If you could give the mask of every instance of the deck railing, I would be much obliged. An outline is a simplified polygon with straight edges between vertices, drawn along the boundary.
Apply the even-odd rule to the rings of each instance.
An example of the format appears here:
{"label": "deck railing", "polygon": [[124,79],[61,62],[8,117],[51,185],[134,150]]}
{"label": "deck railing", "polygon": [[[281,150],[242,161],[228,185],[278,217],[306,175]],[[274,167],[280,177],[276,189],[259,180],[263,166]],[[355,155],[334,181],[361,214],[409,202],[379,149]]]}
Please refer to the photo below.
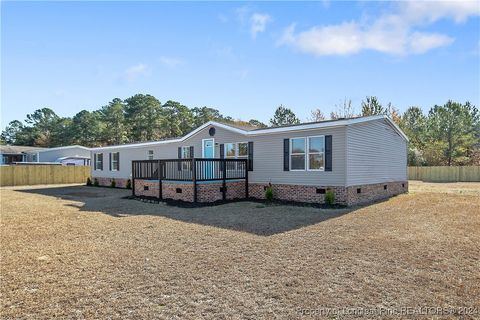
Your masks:
{"label": "deck railing", "polygon": [[225,184],[227,180],[236,180],[244,179],[246,187],[246,194],[248,198],[248,159],[227,159],[205,158],[193,158],[191,159],[171,159],[149,160],[138,160],[132,161],[132,177],[133,193],[135,196],[135,179],[156,180],[160,182],[159,194],[159,198],[162,199],[161,190],[161,185],[163,181],[191,181],[194,185],[194,201],[196,201],[196,186],[197,182],[210,181],[222,181],[224,186],[223,190],[225,198]]}

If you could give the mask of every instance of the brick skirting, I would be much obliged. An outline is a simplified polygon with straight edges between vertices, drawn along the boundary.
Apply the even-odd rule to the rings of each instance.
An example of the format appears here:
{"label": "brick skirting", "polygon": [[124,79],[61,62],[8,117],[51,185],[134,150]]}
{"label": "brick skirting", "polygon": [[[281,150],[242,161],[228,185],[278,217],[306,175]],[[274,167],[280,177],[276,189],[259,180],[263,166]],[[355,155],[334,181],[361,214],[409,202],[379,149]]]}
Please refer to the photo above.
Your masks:
{"label": "brick skirting", "polygon": [[112,180],[115,180],[116,186],[116,188],[126,188],[127,183],[128,179],[116,178],[95,177],[92,177],[92,183],[97,179],[99,183],[100,186],[110,187],[111,185]]}
{"label": "brick skirting", "polygon": [[[320,186],[290,185],[280,184],[272,185],[274,199],[289,201],[309,203],[324,204],[325,192],[329,190],[333,191],[335,195],[335,203],[337,204],[350,206],[368,203],[384,199],[403,193],[408,192],[408,181],[402,181],[398,182],[391,182],[375,184],[352,186],[348,187],[330,186]],[[265,188],[268,184],[261,184],[251,183],[249,186],[249,195],[254,198],[261,199],[265,199]]]}
{"label": "brick skirting", "polygon": [[[193,183],[179,183],[163,181],[162,184],[162,198],[165,199],[179,200],[187,202],[194,202],[194,191]],[[197,185],[197,201],[204,203],[219,201],[223,200],[222,182],[211,182],[205,183],[199,182]],[[135,195],[159,198],[159,181],[147,180],[135,179]],[[240,199],[245,198],[245,181],[226,181],[226,200]]]}
{"label": "brick skirting", "polygon": [[363,185],[347,187],[347,204],[348,206],[368,203],[388,198],[397,195],[408,192],[408,181],[401,181],[399,182],[393,182]]}
{"label": "brick skirting", "polygon": [[[408,192],[408,181],[402,181],[398,182],[392,182],[345,187],[337,186],[316,186],[294,185],[278,184],[272,185],[274,199],[288,201],[321,204],[325,203],[325,192],[329,190],[333,191],[335,195],[335,203],[337,204],[350,206],[368,203],[388,198],[403,193]],[[162,182],[162,197],[165,199],[179,200],[187,202],[194,202],[194,196],[193,183],[184,183]],[[197,201],[203,203],[215,202],[223,200],[222,182],[197,183]],[[135,195],[159,198],[159,185],[158,181],[137,179],[135,182]],[[240,199],[245,198],[245,181],[233,181],[226,183],[226,200]],[[268,184],[249,183],[249,196],[258,199],[265,199],[265,188]]]}
{"label": "brick skirting", "polygon": [[[318,188],[318,192],[322,192],[320,189],[333,191],[335,195],[335,202],[339,204],[346,204],[346,192],[345,187],[314,186],[313,186],[297,185],[276,184],[272,186],[274,199],[297,202],[313,203],[324,204],[325,193],[316,193]],[[254,198],[261,199],[265,199],[265,188],[268,184],[257,184],[251,183],[249,186],[249,195]]]}

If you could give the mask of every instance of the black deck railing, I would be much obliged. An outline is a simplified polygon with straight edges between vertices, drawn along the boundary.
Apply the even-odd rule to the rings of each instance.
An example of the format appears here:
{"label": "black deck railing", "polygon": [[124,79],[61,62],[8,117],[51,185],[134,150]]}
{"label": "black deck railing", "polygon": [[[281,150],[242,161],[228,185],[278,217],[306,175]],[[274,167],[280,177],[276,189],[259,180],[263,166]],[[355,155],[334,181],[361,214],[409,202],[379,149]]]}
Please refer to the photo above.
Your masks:
{"label": "black deck railing", "polygon": [[223,197],[225,200],[226,181],[231,180],[244,179],[246,187],[246,197],[248,197],[248,159],[227,159],[205,158],[193,158],[191,159],[171,159],[149,160],[138,160],[132,161],[132,175],[133,195],[135,195],[135,179],[156,180],[160,182],[159,193],[159,198],[162,199],[162,190],[161,186],[162,182],[167,180],[174,181],[191,181],[194,185],[194,202],[197,198],[196,186],[197,182],[210,181],[223,181]]}

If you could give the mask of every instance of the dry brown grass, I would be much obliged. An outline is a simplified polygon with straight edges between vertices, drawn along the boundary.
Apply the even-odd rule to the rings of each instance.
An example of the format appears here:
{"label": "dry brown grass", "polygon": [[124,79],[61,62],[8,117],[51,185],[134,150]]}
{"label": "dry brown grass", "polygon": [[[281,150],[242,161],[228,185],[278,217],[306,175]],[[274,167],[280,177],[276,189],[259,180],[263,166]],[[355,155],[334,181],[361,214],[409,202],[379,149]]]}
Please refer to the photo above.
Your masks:
{"label": "dry brown grass", "polygon": [[[1,190],[1,318],[203,318],[228,319],[289,318],[298,317],[297,308],[346,307],[385,307],[395,309],[418,306],[480,306],[480,184],[424,184],[415,182],[410,185],[411,193],[363,208],[334,210],[272,205],[244,202],[204,208],[181,208],[121,199],[128,191],[75,186],[51,188],[33,187]],[[478,313],[465,318],[479,318]]]}

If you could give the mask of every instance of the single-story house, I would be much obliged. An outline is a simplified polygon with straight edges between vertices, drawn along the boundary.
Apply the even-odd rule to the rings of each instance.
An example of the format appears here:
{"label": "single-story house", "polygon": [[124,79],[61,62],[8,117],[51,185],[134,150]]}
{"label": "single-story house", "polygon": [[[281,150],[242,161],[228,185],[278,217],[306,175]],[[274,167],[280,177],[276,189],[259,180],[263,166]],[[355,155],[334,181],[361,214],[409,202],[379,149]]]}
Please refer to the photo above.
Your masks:
{"label": "single-story house", "polygon": [[0,145],[1,164],[9,164],[19,162],[29,162],[33,161],[33,155],[38,151],[45,149],[45,148],[26,146],[1,145]]}
{"label": "single-story house", "polygon": [[70,145],[72,146],[67,146],[51,148],[47,148],[37,151],[34,157],[34,162],[52,162],[61,163],[64,165],[90,165],[90,159],[91,155],[90,148],[78,145]]}
{"label": "single-story house", "polygon": [[323,203],[327,192],[333,191],[336,203],[351,205],[382,199],[408,191],[407,170],[407,137],[391,119],[385,116],[371,116],[348,119],[332,120],[295,125],[248,130],[213,121],[208,122],[181,138],[159,141],[91,148],[92,178],[97,180],[100,185],[109,186],[114,179],[117,187],[125,187],[129,179],[135,195],[187,201],[209,202],[218,200],[250,197],[262,199],[268,186],[272,186],[274,198],[287,201]]}
{"label": "single-story house", "polygon": [[46,148],[22,146],[16,146],[4,145],[0,147],[2,158],[2,164],[21,163],[35,164],[36,163],[48,164],[50,163],[66,165],[90,165],[90,150],[89,148],[77,145],[51,148]]}

